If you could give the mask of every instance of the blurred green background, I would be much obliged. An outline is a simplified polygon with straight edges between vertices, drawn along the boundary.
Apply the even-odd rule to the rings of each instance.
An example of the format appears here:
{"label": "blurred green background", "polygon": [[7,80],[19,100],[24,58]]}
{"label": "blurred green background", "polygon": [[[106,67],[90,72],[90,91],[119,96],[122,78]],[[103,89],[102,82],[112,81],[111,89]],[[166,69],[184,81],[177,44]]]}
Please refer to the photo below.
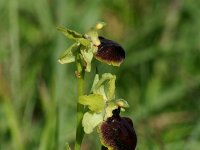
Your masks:
{"label": "blurred green background", "polygon": [[[200,146],[200,35],[200,0],[98,0],[4,0],[0,0],[0,150],[63,150],[67,141],[73,146],[75,135],[76,85],[74,73],[75,65],[61,65],[56,61],[60,55],[69,45],[71,41],[67,40],[62,34],[56,31],[56,26],[64,26],[83,33],[98,21],[104,21],[108,24],[100,34],[121,44],[126,51],[126,59],[119,69],[95,62],[101,73],[110,72],[117,75],[117,97],[126,99],[132,107],[121,115],[129,116],[133,119],[138,138],[137,150],[198,150]],[[82,150],[100,150],[97,133],[85,137]],[[89,89],[94,73],[94,69],[90,75],[86,74],[86,93]]]}

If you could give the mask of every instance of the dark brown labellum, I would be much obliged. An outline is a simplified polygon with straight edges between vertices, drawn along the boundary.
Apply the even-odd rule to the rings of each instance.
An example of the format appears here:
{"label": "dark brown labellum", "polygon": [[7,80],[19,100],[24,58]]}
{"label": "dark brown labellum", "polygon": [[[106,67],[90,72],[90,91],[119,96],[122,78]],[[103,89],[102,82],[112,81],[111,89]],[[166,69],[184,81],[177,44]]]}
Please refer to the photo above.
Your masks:
{"label": "dark brown labellum", "polygon": [[98,46],[98,50],[96,54],[95,53],[95,58],[100,61],[101,61],[110,65],[117,66],[118,66],[122,63],[125,58],[125,52],[123,48],[117,43],[113,41],[106,39],[102,37],[99,37],[100,43],[102,43]]}
{"label": "dark brown labellum", "polygon": [[126,117],[120,117],[119,114],[119,109],[113,111],[113,116],[109,118],[101,124],[99,128],[100,136],[101,141],[103,145],[109,149],[116,150],[135,150],[135,149],[137,142],[137,137],[134,129],[133,124],[131,119]]}

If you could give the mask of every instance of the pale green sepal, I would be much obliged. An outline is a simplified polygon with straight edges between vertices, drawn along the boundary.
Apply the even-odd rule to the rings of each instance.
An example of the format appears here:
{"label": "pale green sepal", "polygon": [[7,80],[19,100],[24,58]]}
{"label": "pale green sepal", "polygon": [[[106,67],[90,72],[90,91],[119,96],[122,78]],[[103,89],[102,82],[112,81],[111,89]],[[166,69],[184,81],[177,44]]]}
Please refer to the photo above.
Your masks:
{"label": "pale green sepal", "polygon": [[83,38],[82,34],[79,33],[75,31],[62,27],[57,27],[57,30],[63,33],[67,38],[75,40],[75,39],[79,38]]}
{"label": "pale green sepal", "polygon": [[114,99],[115,95],[115,84],[116,76],[109,73],[104,73],[106,74],[103,74],[101,78],[94,87],[92,92],[95,93],[97,93],[103,95],[105,100],[108,101],[109,101],[113,99]]}
{"label": "pale green sepal", "polygon": [[104,107],[105,103],[102,95],[96,94],[91,94],[89,95],[84,95],[79,97],[79,102],[80,104],[88,106],[89,109],[94,112],[99,113],[103,111],[104,109]]}
{"label": "pale green sepal", "polygon": [[108,82],[106,82],[104,87],[106,96],[108,100],[113,100],[115,97],[115,86],[116,76],[114,75],[111,76],[113,77],[109,79]]}
{"label": "pale green sepal", "polygon": [[89,40],[84,38],[83,35],[72,30],[65,28],[61,27],[57,27],[57,30],[61,32],[68,38],[72,40],[74,40],[80,43],[85,46],[89,46],[91,43]]}
{"label": "pale green sepal", "polygon": [[85,71],[90,72],[91,70],[91,62],[93,57],[93,53],[91,48],[82,47],[81,49],[81,53],[84,60],[86,64],[86,66]]}
{"label": "pale green sepal", "polygon": [[77,52],[79,44],[77,43],[72,44],[66,51],[65,49],[65,51],[58,60],[59,63],[63,64],[68,63],[75,62],[75,53]]}
{"label": "pale green sepal", "polygon": [[94,80],[93,83],[91,90],[91,94],[93,92],[95,87],[99,80],[99,74],[95,74]]}
{"label": "pale green sepal", "polygon": [[103,116],[100,112],[100,114],[90,112],[86,112],[83,117],[82,123],[83,129],[84,127],[84,131],[87,135],[88,134],[92,133],[95,127],[103,121]]}
{"label": "pale green sepal", "polygon": [[104,84],[105,84],[106,81],[112,79],[113,77],[113,75],[109,73],[104,73],[99,81],[96,86],[96,90],[101,86]]}
{"label": "pale green sepal", "polygon": [[91,42],[87,39],[83,38],[79,38],[78,40],[77,38],[77,42],[81,43],[82,45],[87,47],[91,45]]}

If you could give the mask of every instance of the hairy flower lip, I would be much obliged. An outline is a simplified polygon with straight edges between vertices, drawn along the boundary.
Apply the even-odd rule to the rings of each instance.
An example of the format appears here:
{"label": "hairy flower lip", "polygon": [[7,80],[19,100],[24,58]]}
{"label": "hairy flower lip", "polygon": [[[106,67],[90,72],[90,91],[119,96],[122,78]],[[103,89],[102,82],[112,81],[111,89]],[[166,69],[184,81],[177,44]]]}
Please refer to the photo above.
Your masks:
{"label": "hairy flower lip", "polygon": [[125,58],[125,52],[121,45],[120,45],[117,43],[111,40],[109,40],[103,37],[99,36],[100,44],[99,46],[98,44],[98,49],[96,53],[94,55],[96,59],[102,62],[106,63],[110,65],[116,66],[120,66],[120,65],[123,61]]}
{"label": "hairy flower lip", "polygon": [[117,109],[113,111],[113,116],[109,118],[100,125],[99,128],[100,137],[102,144],[111,150],[134,150],[136,146],[137,142],[137,137],[134,129],[133,124],[131,119],[127,117],[120,117],[119,112],[120,114],[120,108]]}

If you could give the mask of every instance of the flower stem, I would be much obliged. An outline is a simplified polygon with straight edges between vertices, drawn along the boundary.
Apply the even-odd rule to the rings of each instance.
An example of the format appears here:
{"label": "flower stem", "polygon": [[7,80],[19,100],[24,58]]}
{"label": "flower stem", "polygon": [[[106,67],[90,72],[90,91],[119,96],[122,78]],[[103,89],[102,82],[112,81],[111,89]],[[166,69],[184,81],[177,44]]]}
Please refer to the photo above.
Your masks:
{"label": "flower stem", "polygon": [[[75,150],[80,150],[81,145],[84,134],[84,132],[82,126],[82,120],[84,112],[84,106],[78,103],[78,100],[77,102],[77,116],[76,133]],[[84,95],[84,79],[85,71],[82,65],[79,54],[78,53],[76,60],[77,70],[76,74],[78,82],[78,98],[82,95]]]}

